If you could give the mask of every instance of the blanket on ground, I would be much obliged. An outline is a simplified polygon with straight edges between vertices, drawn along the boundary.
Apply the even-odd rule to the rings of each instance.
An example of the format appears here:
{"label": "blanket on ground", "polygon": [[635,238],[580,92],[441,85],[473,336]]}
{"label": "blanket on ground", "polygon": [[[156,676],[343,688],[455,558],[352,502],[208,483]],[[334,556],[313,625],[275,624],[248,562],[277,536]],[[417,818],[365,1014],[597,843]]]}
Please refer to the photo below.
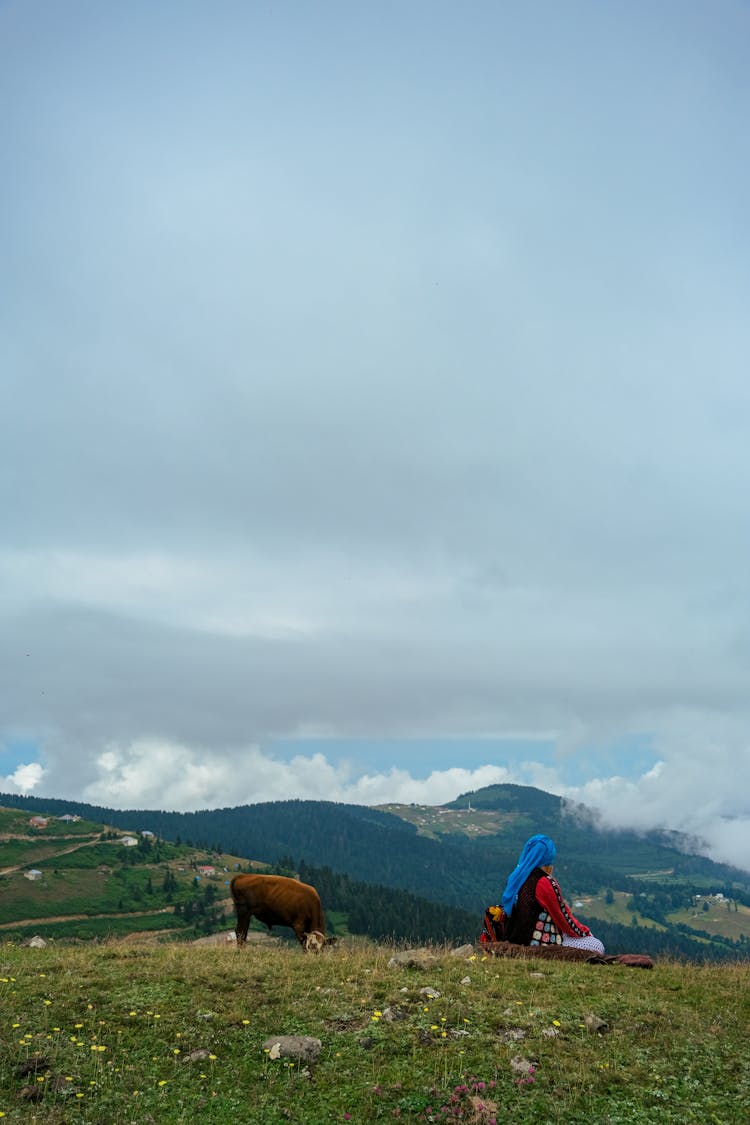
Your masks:
{"label": "blanket on ground", "polygon": [[592,964],[622,964],[630,967],[653,968],[653,961],[649,956],[642,954],[597,954],[586,950],[562,946],[523,946],[504,941],[496,942],[477,942],[477,948],[484,953],[494,956],[509,958],[577,961]]}

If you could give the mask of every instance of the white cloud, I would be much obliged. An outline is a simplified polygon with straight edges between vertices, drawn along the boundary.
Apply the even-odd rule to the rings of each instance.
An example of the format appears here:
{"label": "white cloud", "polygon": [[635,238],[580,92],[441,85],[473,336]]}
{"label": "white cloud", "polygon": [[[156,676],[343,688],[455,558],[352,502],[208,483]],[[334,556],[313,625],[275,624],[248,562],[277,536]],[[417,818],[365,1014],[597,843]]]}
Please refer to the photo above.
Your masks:
{"label": "white cloud", "polygon": [[564,794],[599,811],[607,826],[642,830],[666,828],[683,833],[695,841],[697,849],[719,861],[750,871],[750,815],[747,811],[747,793],[750,786],[750,748],[714,747],[698,757],[679,756],[660,761],[635,780],[618,776],[592,779],[582,786],[561,788]]}
{"label": "white cloud", "polygon": [[394,767],[384,774],[365,774],[346,787],[347,796],[338,798],[356,803],[370,805],[390,803],[410,803],[432,805],[439,805],[453,800],[462,793],[489,785],[502,783],[511,780],[510,772],[503,766],[485,765],[472,770],[457,767],[433,771],[425,779],[415,779],[406,771]]}
{"label": "white cloud", "polygon": [[47,771],[37,761],[25,764],[19,764],[12,774],[6,777],[0,777],[0,785],[6,792],[25,794],[30,792],[40,785]]}
{"label": "white cloud", "polygon": [[[296,798],[374,805],[393,802],[439,804],[453,799],[462,792],[512,779],[507,768],[489,765],[474,770],[455,768],[433,772],[425,779],[414,779],[408,772],[394,767],[382,773],[366,773],[353,778],[348,764],[332,765],[323,754],[297,755],[285,762],[252,746],[237,750],[230,756],[146,738],[126,746],[111,746],[93,761],[94,779],[88,782],[80,796],[84,801],[119,808],[160,808],[182,811]],[[58,783],[64,785],[61,775]]]}

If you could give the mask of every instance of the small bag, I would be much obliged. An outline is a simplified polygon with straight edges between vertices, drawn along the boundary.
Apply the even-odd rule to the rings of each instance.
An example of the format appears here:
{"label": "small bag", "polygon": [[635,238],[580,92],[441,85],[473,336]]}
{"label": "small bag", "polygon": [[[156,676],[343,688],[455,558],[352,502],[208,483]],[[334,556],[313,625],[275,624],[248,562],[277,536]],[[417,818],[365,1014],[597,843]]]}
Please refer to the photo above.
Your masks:
{"label": "small bag", "polygon": [[483,943],[506,941],[505,931],[506,915],[502,906],[488,906],[484,913],[482,933],[479,940]]}

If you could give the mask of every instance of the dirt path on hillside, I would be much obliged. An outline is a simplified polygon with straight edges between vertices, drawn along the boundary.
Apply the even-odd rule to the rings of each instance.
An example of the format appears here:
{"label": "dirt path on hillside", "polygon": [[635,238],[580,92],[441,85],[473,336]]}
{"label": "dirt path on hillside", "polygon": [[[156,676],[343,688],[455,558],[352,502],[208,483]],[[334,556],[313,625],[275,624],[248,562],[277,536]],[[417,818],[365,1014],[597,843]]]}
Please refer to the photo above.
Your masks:
{"label": "dirt path on hillside", "polygon": [[[32,834],[12,833],[4,833],[0,834],[0,843],[7,842],[11,840],[20,840],[52,843],[59,840],[82,840],[82,833],[76,833],[48,836],[41,835],[37,832]],[[86,837],[93,833],[85,833]],[[102,835],[99,832],[98,836]]]}
{"label": "dirt path on hillside", "polygon": [[67,921],[109,918],[121,920],[125,918],[139,917],[173,913],[175,908],[171,906],[154,910],[148,910],[135,912],[87,914],[80,913],[66,915],[48,916],[41,918],[31,918],[10,922],[0,923],[0,930],[26,926],[45,925]]}
{"label": "dirt path on hillside", "polygon": [[[98,835],[93,839],[84,841],[50,854],[37,862],[45,862],[70,853],[84,847],[94,845],[102,842],[103,833]],[[0,877],[9,874],[30,866],[29,861],[4,869],[0,869]],[[12,837],[18,839],[33,839],[38,842],[42,842],[36,837]],[[74,837],[61,837],[66,839],[70,839]]]}

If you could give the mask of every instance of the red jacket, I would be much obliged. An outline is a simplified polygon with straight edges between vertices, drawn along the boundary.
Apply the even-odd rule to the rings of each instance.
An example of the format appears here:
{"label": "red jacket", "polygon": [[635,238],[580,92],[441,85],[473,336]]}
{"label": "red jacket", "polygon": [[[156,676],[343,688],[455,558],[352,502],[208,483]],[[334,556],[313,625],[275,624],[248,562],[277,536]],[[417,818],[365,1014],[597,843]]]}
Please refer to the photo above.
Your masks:
{"label": "red jacket", "polygon": [[559,886],[553,876],[545,874],[536,885],[535,896],[540,904],[549,915],[560,932],[569,936],[579,937],[591,935],[591,931],[587,926],[576,919],[562,895]]}

